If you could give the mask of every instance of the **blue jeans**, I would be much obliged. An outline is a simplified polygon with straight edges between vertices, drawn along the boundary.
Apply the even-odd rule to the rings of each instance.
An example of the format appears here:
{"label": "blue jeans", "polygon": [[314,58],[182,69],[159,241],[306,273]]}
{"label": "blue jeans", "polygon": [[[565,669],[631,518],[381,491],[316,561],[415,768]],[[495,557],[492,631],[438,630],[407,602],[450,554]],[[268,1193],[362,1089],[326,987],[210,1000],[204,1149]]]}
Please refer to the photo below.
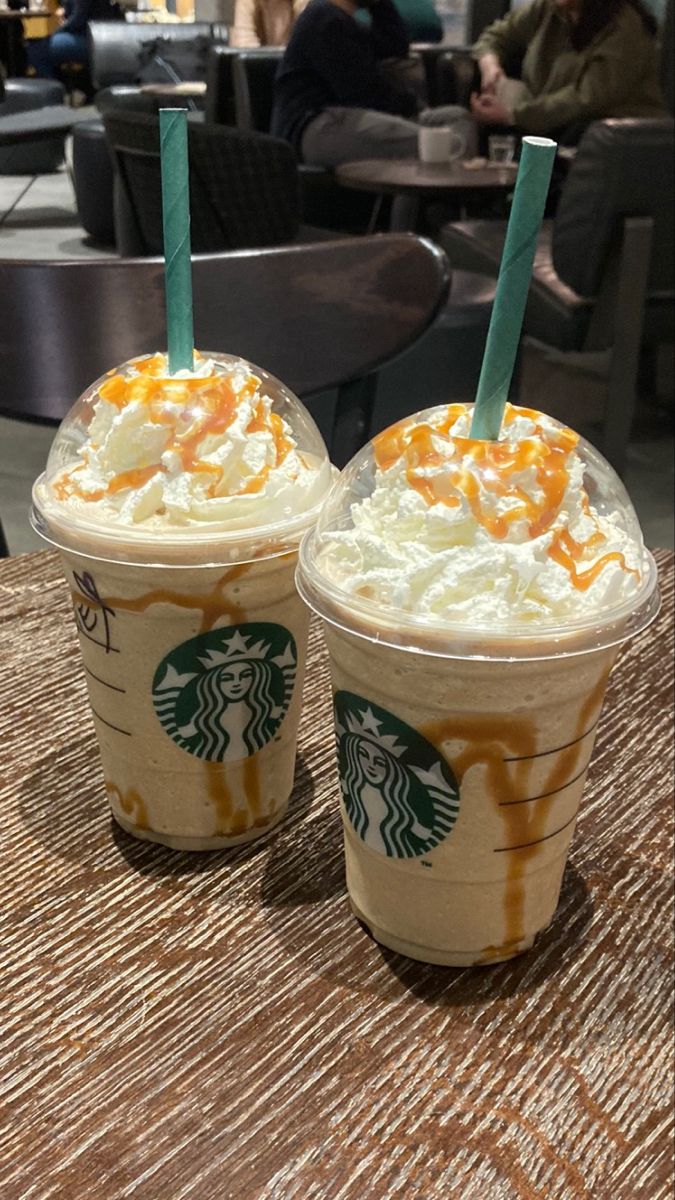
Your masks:
{"label": "blue jeans", "polygon": [[40,77],[58,79],[60,75],[59,67],[66,62],[74,62],[86,65],[88,61],[86,35],[64,31],[58,31],[48,38],[27,40],[26,51],[29,63]]}

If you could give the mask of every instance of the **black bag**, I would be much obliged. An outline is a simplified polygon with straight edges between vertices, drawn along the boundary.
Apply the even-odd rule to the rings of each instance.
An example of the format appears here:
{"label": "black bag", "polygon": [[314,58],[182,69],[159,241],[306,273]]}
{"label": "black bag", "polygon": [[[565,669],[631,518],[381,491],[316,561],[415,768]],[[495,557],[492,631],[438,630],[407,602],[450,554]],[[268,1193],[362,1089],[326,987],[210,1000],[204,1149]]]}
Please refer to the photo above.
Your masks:
{"label": "black bag", "polygon": [[139,68],[137,79],[138,84],[163,83],[177,83],[187,81],[204,81],[206,77],[206,66],[208,51],[213,42],[207,35],[199,35],[192,39],[174,40],[170,38],[160,37],[145,44],[139,55]]}

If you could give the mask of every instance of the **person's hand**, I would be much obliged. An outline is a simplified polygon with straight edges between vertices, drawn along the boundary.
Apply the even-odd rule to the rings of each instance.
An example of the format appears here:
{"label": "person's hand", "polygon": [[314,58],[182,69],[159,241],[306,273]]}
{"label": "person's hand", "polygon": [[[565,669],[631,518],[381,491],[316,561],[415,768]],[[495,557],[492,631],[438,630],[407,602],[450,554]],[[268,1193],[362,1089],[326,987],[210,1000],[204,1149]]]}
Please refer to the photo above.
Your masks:
{"label": "person's hand", "polygon": [[499,80],[504,77],[504,72],[496,55],[492,54],[486,54],[479,59],[479,67],[481,79],[481,94],[495,94]]}
{"label": "person's hand", "polygon": [[58,7],[54,14],[55,19],[57,23],[57,27],[61,27],[66,19],[65,9],[62,7]]}
{"label": "person's hand", "polygon": [[471,111],[476,121],[481,124],[490,125],[503,125],[508,126],[513,124],[513,113],[506,105],[491,94],[482,94],[473,93],[471,97]]}

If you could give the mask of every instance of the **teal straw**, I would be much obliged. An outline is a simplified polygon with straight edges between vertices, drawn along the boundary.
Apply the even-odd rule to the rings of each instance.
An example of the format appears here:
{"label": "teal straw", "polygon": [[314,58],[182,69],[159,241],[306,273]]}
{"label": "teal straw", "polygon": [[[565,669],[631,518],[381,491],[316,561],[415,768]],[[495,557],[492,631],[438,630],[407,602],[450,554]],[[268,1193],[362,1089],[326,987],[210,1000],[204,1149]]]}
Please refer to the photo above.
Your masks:
{"label": "teal straw", "polygon": [[557,145],[551,139],[524,137],[522,143],[522,150],[512,207],[509,219],[483,362],[477,391],[470,436],[488,441],[498,439],[515,363],[527,300],[538,237],[544,212]]}
{"label": "teal straw", "polygon": [[193,371],[194,363],[194,343],[189,202],[189,172],[186,109],[159,109],[165,277],[168,362],[170,375],[181,370]]}

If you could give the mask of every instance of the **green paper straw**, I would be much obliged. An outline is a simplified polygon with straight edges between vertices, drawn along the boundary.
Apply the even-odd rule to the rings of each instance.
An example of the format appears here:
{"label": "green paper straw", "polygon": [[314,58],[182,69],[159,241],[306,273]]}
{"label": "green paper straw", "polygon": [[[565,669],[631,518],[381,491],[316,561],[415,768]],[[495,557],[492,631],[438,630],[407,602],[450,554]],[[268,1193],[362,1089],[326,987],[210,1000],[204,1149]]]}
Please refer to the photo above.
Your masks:
{"label": "green paper straw", "polygon": [[509,219],[483,362],[479,380],[470,437],[485,440],[498,440],[516,358],[531,278],[537,240],[544,212],[557,145],[550,139],[527,137],[522,141],[522,151],[512,207]]}
{"label": "green paper straw", "polygon": [[190,232],[188,145],[187,136],[187,114],[185,109],[159,109],[165,272],[165,289],[169,372],[173,374],[181,369],[192,371],[194,344]]}

